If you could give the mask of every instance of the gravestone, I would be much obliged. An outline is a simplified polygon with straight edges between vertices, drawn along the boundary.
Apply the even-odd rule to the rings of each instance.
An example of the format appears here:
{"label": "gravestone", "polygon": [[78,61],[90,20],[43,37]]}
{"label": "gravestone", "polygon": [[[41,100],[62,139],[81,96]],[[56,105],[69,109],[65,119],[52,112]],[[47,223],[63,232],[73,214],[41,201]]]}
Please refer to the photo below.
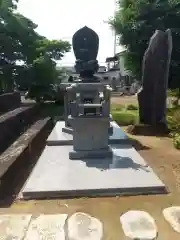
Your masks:
{"label": "gravestone", "polygon": [[[97,34],[91,29],[86,26],[79,30],[74,34],[72,39],[73,49],[76,59],[75,68],[76,72],[80,74],[80,80],[82,80],[78,82],[92,82],[97,81],[97,77],[94,76],[94,73],[97,72],[99,67],[98,62],[96,59],[97,57],[99,46],[99,38]],[[63,127],[63,132],[71,134],[73,130],[71,125],[68,119],[68,116],[71,112],[71,104],[77,95],[72,93],[68,95],[67,91],[65,91],[64,101],[65,117],[65,127]],[[87,96],[89,91],[86,87],[86,94]],[[98,94],[97,90],[95,94]]]}
{"label": "gravestone", "polygon": [[154,126],[164,126],[166,129],[166,107],[167,89],[169,70],[172,48],[172,39],[171,32],[168,28],[168,30],[164,32],[157,29],[154,34],[151,38],[147,49],[144,55],[142,73],[142,88],[138,95],[140,124],[141,123]]}
{"label": "gravestone", "polygon": [[111,90],[110,86],[98,81],[94,75],[98,67],[97,55],[99,42],[97,34],[89,28],[84,27],[73,36],[73,45],[76,57],[76,69],[80,76],[80,81],[67,86],[66,89],[68,102],[69,111],[67,111],[67,119],[72,129],[72,134],[63,133],[62,129],[65,125],[65,121],[59,121],[48,138],[47,144],[23,190],[23,196],[25,199],[34,198],[43,198],[77,196],[110,196],[152,193],[165,193],[166,189],[164,185],[134,148],[131,146],[127,136],[119,126],[115,122],[110,120],[110,100]]}

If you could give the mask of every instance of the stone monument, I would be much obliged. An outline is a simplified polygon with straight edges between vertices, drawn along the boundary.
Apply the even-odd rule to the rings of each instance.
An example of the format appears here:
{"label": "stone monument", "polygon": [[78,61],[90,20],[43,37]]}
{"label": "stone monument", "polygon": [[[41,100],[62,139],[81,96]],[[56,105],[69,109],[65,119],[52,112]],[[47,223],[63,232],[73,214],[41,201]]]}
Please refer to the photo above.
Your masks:
{"label": "stone monument", "polygon": [[[97,72],[99,67],[98,62],[96,59],[97,57],[99,45],[99,38],[97,34],[91,29],[86,26],[76,32],[73,36],[72,42],[73,46],[74,53],[76,58],[75,68],[76,72],[80,74],[80,82],[87,83],[96,82],[98,81],[96,77],[94,75],[95,72]],[[64,99],[65,105],[64,107],[65,111],[65,126],[62,130],[67,133],[72,133],[72,127],[68,119],[68,116],[71,112],[71,103],[76,96],[76,94],[75,93],[67,94],[67,90],[66,88],[65,95],[65,101]],[[90,89],[86,88],[86,95],[88,95],[89,90]],[[98,91],[96,91],[95,94],[98,94]],[[92,97],[91,95],[90,98]]]}
{"label": "stone monument", "polygon": [[[73,36],[73,41],[72,39],[74,53],[76,58],[75,67],[76,71],[79,75],[79,79],[74,86],[81,86],[81,92],[79,92],[79,99],[84,106],[86,111],[96,111],[95,107],[89,104],[99,104],[99,109],[105,99],[101,97],[104,95],[104,89],[106,88],[106,84],[101,82],[94,74],[98,71],[99,66],[98,64],[97,57],[99,45],[99,38],[97,34],[91,29],[86,26],[76,32]],[[61,138],[55,143],[59,145],[62,142],[64,145],[64,138],[71,139],[68,141],[72,144],[73,138],[69,134],[73,135],[73,128],[71,119],[69,116],[75,105],[73,104],[77,99],[77,95],[76,91],[70,91],[68,90],[72,83],[65,84],[63,83],[62,85],[64,89],[64,113],[65,125],[59,130],[63,132]],[[109,136],[109,140],[107,141],[114,142],[124,141],[129,140],[121,129],[117,127],[116,123],[112,121],[112,117],[110,113],[110,97],[106,104],[107,109],[108,107],[109,126],[108,130]],[[48,144],[54,144],[55,142],[50,140],[55,138],[51,136],[55,133],[53,132],[48,139]]]}
{"label": "stone monument", "polygon": [[[166,193],[165,186],[146,163],[143,159],[131,145],[127,136],[119,126],[115,122],[110,120],[110,100],[111,90],[110,86],[99,82],[94,75],[98,68],[98,64],[97,57],[99,41],[98,35],[92,30],[85,26],[77,32],[73,37],[73,46],[76,58],[76,62],[75,67],[80,77],[80,81],[66,85],[66,94],[67,102],[65,106],[67,108],[65,121],[58,121],[47,140],[47,144],[34,169],[23,189],[22,194],[24,199],[59,197],[96,196],[104,196],[131,195],[159,193]],[[65,125],[66,120],[73,132],[69,133],[62,131]]]}
{"label": "stone monument", "polygon": [[168,28],[168,30],[164,32],[157,29],[154,34],[151,38],[147,49],[144,55],[142,71],[142,90],[138,93],[140,123],[155,126],[164,126],[166,129],[166,106],[167,90],[169,70],[172,48],[172,39],[171,32]]}

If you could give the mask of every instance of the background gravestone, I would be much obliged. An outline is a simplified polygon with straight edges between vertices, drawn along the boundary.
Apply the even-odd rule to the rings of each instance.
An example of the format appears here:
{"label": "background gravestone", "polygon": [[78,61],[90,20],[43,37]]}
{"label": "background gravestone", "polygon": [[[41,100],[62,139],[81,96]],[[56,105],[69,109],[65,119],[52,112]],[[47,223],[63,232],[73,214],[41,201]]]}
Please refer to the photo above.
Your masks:
{"label": "background gravestone", "polygon": [[165,32],[158,30],[157,29],[152,37],[151,37],[149,45],[144,55],[143,63],[142,76],[142,85],[143,83],[142,90],[138,93],[139,111],[140,123],[156,126],[163,126],[167,127],[166,120],[166,106],[167,90],[169,70],[172,48],[172,39],[171,32],[169,29]]}

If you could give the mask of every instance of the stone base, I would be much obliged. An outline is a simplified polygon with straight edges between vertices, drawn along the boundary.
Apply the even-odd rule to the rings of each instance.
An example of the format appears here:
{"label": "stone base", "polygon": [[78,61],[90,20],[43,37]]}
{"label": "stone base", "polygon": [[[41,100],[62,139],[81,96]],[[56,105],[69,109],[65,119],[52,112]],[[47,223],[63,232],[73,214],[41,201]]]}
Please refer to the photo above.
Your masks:
{"label": "stone base", "polygon": [[[52,146],[71,145],[73,144],[73,138],[72,134],[67,134],[68,130],[65,126],[65,122],[63,121],[58,121],[52,131],[47,140],[47,145]],[[115,144],[124,143],[128,143],[129,141],[129,139],[125,132],[118,126],[116,122],[113,121],[109,124],[111,124],[111,130],[113,130],[113,134],[110,136],[109,137],[109,144]],[[68,129],[71,131],[72,131],[72,129]]]}
{"label": "stone base", "polygon": [[112,158],[113,154],[112,149],[110,148],[105,150],[89,151],[71,151],[69,154],[69,158],[72,159],[77,159],[75,160],[81,159],[79,160],[86,159],[98,159],[96,158],[103,159]]}
{"label": "stone base", "polygon": [[73,129],[70,127],[62,127],[62,132],[69,134],[73,134]]}
{"label": "stone base", "polygon": [[[73,134],[73,129],[70,127],[63,127],[62,130],[62,132],[69,134]],[[113,133],[113,128],[110,124],[109,131],[109,132],[110,137]]]}
{"label": "stone base", "polygon": [[165,186],[134,148],[130,146],[120,144],[122,145],[117,145],[111,146],[113,150],[113,157],[108,159],[91,159],[69,160],[69,153],[73,150],[72,146],[46,146],[42,154],[34,168],[22,191],[22,195],[24,199],[38,199],[64,197],[80,197],[84,196],[88,197],[97,196],[137,195],[146,194],[152,194],[167,193]]}

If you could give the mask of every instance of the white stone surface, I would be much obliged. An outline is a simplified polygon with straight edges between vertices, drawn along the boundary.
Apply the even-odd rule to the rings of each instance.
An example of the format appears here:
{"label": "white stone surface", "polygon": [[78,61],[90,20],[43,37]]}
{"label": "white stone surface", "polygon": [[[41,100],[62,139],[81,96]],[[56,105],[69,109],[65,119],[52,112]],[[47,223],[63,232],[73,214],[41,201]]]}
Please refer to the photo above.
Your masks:
{"label": "white stone surface", "polygon": [[25,239],[26,240],[65,240],[65,234],[64,227],[67,216],[66,214],[57,214],[55,215],[41,215],[35,219],[31,221],[31,223],[26,236]]}
{"label": "white stone surface", "polygon": [[79,212],[74,214],[68,219],[68,240],[101,240],[103,237],[103,226],[100,220],[97,219],[89,215],[84,213]]}
{"label": "white stone surface", "polygon": [[130,146],[112,145],[113,153],[113,158],[105,159],[91,159],[69,160],[69,152],[73,150],[72,146],[46,146],[23,189],[23,198],[35,198],[67,196],[87,196],[98,195],[111,196],[120,194],[125,195],[133,194],[137,195],[142,194],[163,193],[167,192],[165,186],[134,148]]}
{"label": "white stone surface", "polygon": [[174,207],[170,207],[163,210],[163,213],[164,217],[166,220],[176,232],[180,233],[180,206],[172,206]]}
{"label": "white stone surface", "polygon": [[23,240],[29,225],[29,223],[31,219],[31,215],[17,215],[13,214],[15,215],[0,215],[0,240]]}
{"label": "white stone surface", "polygon": [[124,233],[126,236],[127,237],[131,239],[146,240],[151,240],[156,239],[157,235],[157,228],[154,220],[147,212],[141,211],[128,211],[120,217],[120,222],[121,222]]}
{"label": "white stone surface", "polygon": [[61,145],[72,144],[73,140],[73,138],[72,134],[69,134],[62,131],[62,128],[65,127],[65,122],[63,121],[58,121],[52,131],[47,140],[47,144],[57,145],[57,144]]}

